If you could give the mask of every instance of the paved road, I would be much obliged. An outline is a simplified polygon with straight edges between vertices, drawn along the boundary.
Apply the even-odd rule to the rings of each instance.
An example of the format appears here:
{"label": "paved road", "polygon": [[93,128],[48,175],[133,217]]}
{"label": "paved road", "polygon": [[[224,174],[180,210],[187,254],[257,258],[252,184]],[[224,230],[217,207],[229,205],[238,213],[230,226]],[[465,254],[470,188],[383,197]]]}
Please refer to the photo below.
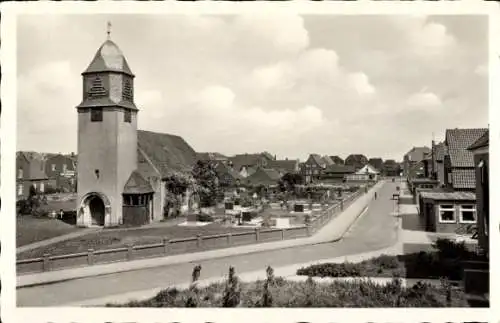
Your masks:
{"label": "paved road", "polygon": [[[196,262],[202,266],[201,279],[226,275],[229,265],[234,266],[237,272],[246,272],[260,270],[264,271],[267,266],[279,267],[376,250],[391,246],[397,241],[397,232],[396,219],[392,214],[394,207],[394,203],[391,198],[398,184],[389,182],[382,186],[378,193],[378,198],[370,203],[367,212],[360,216],[342,240],[337,242],[284,249]],[[193,264],[174,265],[79,279],[47,285],[17,289],[17,306],[53,306],[104,297],[110,295],[126,293],[176,284],[187,283],[190,279]]]}

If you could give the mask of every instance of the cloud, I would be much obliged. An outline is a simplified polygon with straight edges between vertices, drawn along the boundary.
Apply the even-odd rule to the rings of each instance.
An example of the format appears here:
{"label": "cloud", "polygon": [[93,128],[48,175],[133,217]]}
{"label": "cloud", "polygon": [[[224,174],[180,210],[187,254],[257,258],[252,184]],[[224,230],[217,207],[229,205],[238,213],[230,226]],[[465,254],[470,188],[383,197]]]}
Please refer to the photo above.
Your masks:
{"label": "cloud", "polygon": [[[426,129],[443,134],[446,126],[478,127],[487,124],[488,92],[486,78],[479,78],[486,70],[488,49],[486,37],[476,37],[487,33],[487,23],[455,16],[351,15],[304,15],[260,13],[256,15],[110,15],[32,15],[20,18],[18,39],[19,149],[49,151],[76,151],[76,106],[82,97],[81,74],[105,38],[106,21],[113,21],[113,39],[120,47],[135,75],[135,98],[139,111],[139,128],[180,135],[198,151],[218,151],[228,154],[268,150],[282,157],[305,158],[310,152],[345,155],[355,152],[397,159],[413,145],[429,144],[414,120],[426,120]],[[394,127],[398,132],[398,140],[394,138]]]}
{"label": "cloud", "polygon": [[408,98],[407,103],[410,107],[417,108],[433,108],[441,106],[442,103],[440,98],[435,94],[431,92],[419,92],[421,93],[416,93],[412,95]]}

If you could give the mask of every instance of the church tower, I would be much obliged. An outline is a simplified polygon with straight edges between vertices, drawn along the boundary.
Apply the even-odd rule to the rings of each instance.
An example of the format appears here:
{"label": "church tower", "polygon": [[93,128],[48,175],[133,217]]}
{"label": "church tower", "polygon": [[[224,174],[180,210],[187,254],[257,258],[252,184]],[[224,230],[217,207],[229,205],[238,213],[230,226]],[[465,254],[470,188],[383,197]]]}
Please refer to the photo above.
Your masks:
{"label": "church tower", "polygon": [[108,38],[98,50],[88,68],[82,73],[83,81],[83,101],[77,106],[78,116],[78,156],[77,175],[78,183],[77,226],[114,226],[122,224],[123,189],[132,172],[137,169],[137,116],[138,110],[134,102],[134,77],[124,56],[119,48],[109,37],[110,33],[108,23]]}

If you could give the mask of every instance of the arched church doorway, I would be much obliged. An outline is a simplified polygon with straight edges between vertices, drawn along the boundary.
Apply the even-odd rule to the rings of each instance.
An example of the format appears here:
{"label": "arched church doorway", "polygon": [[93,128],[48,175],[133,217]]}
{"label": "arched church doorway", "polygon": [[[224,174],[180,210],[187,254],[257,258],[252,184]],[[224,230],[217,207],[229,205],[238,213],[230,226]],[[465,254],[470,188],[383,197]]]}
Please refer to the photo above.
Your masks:
{"label": "arched church doorway", "polygon": [[92,225],[104,226],[105,222],[105,205],[103,201],[99,196],[95,195],[94,195],[89,198],[88,204],[92,223]]}

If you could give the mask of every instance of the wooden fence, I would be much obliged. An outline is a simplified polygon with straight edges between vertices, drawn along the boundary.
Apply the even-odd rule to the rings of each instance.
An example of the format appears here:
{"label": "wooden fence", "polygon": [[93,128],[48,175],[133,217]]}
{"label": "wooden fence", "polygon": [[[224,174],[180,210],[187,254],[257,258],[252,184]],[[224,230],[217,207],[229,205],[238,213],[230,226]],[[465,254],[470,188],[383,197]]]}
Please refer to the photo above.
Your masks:
{"label": "wooden fence", "polygon": [[46,254],[42,257],[29,259],[17,260],[16,265],[17,274],[26,274],[90,266],[94,265],[158,257],[232,247],[243,245],[308,237],[312,235],[361,195],[366,192],[368,188],[363,188],[339,202],[331,206],[324,206],[320,215],[312,219],[308,225],[286,228],[265,229],[257,228],[252,232],[237,232],[206,236],[200,236],[177,239],[165,239],[160,243],[144,245],[129,245],[125,247],[110,249],[96,250],[90,249],[86,252],[62,255],[54,255]]}

